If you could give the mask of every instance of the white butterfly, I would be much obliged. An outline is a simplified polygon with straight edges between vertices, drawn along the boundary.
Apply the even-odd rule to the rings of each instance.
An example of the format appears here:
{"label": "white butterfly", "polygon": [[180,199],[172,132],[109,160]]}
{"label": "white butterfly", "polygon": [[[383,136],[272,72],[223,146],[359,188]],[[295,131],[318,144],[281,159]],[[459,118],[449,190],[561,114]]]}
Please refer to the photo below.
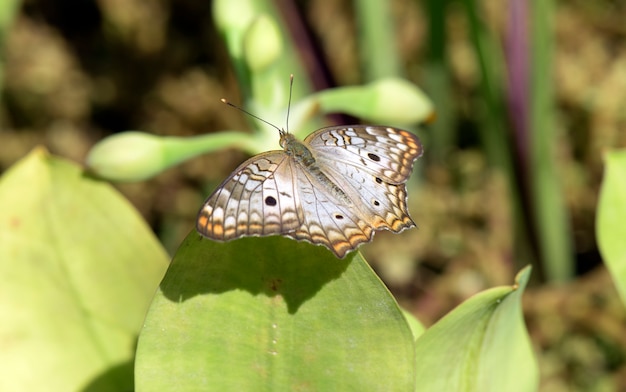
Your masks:
{"label": "white butterfly", "polygon": [[371,241],[375,230],[386,229],[396,233],[415,226],[407,211],[407,195],[405,184],[410,175],[414,161],[422,154],[423,148],[418,138],[410,132],[390,127],[353,125],[322,128],[312,133],[302,142],[286,131],[280,130],[280,144],[283,149],[259,154],[242,163],[208,198],[199,212],[196,223],[197,231],[203,236],[214,240],[225,241],[247,236],[282,235],[327,246],[339,259],[362,243]]}

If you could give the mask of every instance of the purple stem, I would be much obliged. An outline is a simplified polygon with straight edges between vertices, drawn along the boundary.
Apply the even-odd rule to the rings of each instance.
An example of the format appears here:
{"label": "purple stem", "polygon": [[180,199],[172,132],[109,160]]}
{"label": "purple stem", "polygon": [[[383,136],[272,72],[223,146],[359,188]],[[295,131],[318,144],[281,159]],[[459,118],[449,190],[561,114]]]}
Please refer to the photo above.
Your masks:
{"label": "purple stem", "polygon": [[529,79],[528,29],[527,0],[510,0],[510,9],[508,29],[505,40],[505,54],[508,66],[508,99],[509,113],[513,129],[515,144],[514,146],[523,178],[527,180],[529,137],[529,107],[528,103]]}

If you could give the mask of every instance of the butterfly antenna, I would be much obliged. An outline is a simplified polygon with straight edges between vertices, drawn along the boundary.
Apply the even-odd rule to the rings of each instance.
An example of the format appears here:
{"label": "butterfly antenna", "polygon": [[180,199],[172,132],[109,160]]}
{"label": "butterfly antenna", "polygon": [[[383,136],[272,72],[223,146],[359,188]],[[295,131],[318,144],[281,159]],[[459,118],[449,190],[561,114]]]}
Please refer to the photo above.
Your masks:
{"label": "butterfly antenna", "polygon": [[290,74],[290,83],[289,90],[288,105],[287,109],[286,126],[286,131],[289,132],[289,122],[290,108],[292,96],[293,85],[294,75],[292,74]]}
{"label": "butterfly antenna", "polygon": [[265,123],[278,130],[281,135],[285,132],[275,125],[261,118],[230,102],[223,98],[220,101],[227,105],[239,110],[248,115],[264,123]]}

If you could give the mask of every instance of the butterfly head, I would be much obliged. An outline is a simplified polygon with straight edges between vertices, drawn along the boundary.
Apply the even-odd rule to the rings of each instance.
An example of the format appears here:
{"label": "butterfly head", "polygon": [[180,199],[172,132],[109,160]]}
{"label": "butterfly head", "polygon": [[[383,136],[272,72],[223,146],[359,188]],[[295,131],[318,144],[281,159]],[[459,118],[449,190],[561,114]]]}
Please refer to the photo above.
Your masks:
{"label": "butterfly head", "polygon": [[292,145],[295,139],[294,135],[283,129],[279,129],[280,138],[279,144],[283,149],[288,150],[290,145]]}

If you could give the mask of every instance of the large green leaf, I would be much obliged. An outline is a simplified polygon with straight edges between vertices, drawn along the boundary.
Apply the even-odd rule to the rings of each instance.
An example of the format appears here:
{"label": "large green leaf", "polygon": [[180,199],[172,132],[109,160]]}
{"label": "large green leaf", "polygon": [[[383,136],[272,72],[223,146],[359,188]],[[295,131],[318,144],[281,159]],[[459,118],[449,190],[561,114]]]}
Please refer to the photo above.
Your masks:
{"label": "large green leaf", "polygon": [[430,328],[418,338],[416,343],[417,369],[417,391],[468,391],[487,392],[492,391],[523,392],[536,391],[538,384],[538,369],[524,324],[521,309],[521,297],[530,275],[530,268],[527,267],[518,274],[515,285],[493,288],[480,293],[469,299]]}
{"label": "large green leaf", "polygon": [[625,228],[626,216],[626,149],[607,153],[605,159],[606,165],[605,172],[600,194],[597,218],[597,231],[598,243],[604,260],[612,276],[622,300],[626,305],[626,232]]}
{"label": "large green leaf", "polygon": [[167,266],[168,257],[136,211],[110,185],[85,177],[78,166],[51,156],[39,148],[6,172],[0,183],[0,391],[121,391],[133,389],[132,362],[136,338],[151,299]]}
{"label": "large green leaf", "polygon": [[414,340],[403,314],[389,292],[358,253],[352,253],[344,260],[338,260],[325,248],[280,237],[246,238],[226,243],[218,243],[203,239],[194,231],[185,240],[175,256],[147,317],[139,342],[135,374],[137,391],[332,391],[414,391]]}

